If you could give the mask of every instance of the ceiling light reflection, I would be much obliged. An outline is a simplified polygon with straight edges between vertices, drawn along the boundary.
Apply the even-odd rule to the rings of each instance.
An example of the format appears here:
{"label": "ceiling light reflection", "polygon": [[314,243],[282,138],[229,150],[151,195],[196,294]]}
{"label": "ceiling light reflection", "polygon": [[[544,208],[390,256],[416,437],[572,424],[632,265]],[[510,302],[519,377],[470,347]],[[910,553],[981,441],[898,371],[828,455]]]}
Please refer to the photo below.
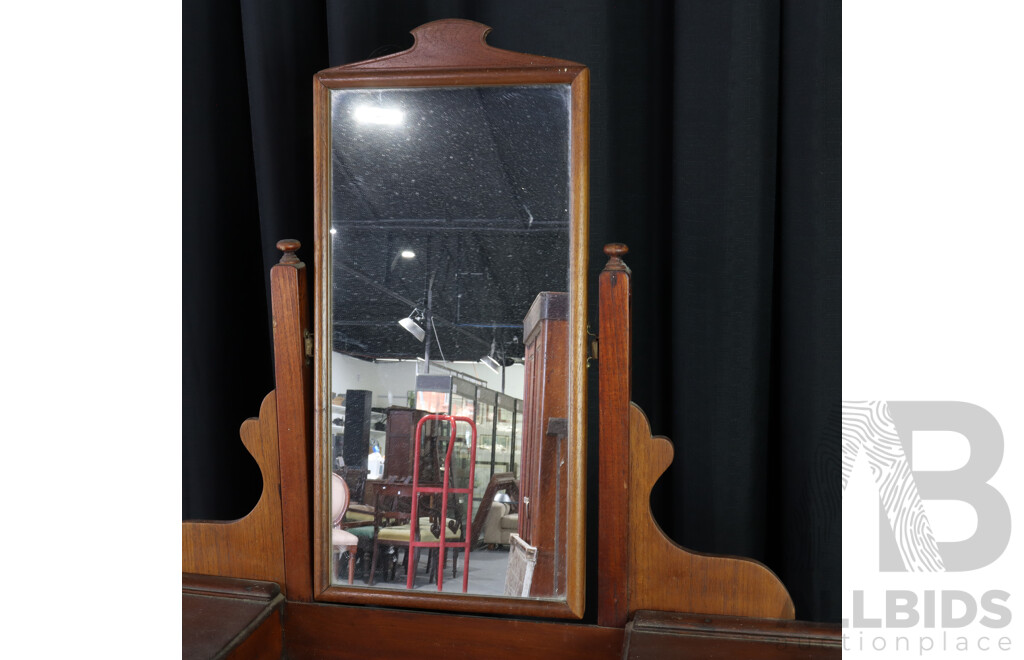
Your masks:
{"label": "ceiling light reflection", "polygon": [[369,106],[356,106],[353,111],[353,118],[360,123],[395,126],[403,123],[405,112],[394,108],[390,108]]}

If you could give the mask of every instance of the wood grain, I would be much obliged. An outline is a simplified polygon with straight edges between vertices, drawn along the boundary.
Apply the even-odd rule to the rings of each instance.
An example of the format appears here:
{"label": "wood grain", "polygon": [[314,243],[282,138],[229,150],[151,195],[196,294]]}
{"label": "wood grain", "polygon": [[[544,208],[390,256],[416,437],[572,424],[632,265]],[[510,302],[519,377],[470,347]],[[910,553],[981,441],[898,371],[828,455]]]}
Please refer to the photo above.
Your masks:
{"label": "wood grain", "polygon": [[[479,608],[485,611],[539,616],[581,618],[585,600],[586,484],[586,300],[589,170],[589,70],[583,65],[569,61],[497,49],[485,44],[490,27],[472,21],[448,19],[429,23],[413,30],[414,44],[408,51],[320,71],[314,77],[314,186],[316,290],[314,342],[317,360],[313,391],[314,431],[314,581],[319,600],[383,604],[403,601],[403,606],[463,610]],[[571,92],[570,151],[570,292],[568,382],[569,402],[569,477],[573,496],[568,506],[567,593],[564,603],[426,594],[403,598],[394,593],[330,585],[326,487],[329,476],[329,407],[330,313],[330,149],[330,91],[337,88],[568,84]]]}
{"label": "wood grain", "polygon": [[621,258],[629,251],[624,244],[610,244],[604,247],[609,260],[600,277],[599,366],[600,404],[600,433],[599,560],[598,625],[623,626],[630,614],[638,610],[659,610],[789,619],[794,618],[793,604],[784,586],[766,566],[749,559],[702,554],[684,549],[666,536],[654,520],[649,506],[652,486],[672,462],[672,445],[666,438],[652,438],[645,414],[630,401],[631,349],[630,271]]}
{"label": "wood grain", "polygon": [[620,657],[624,631],[620,628],[606,628],[575,623],[556,623],[521,619],[458,615],[320,604],[287,603],[285,654],[289,659],[375,658],[433,660],[456,658],[558,658],[562,660],[616,660]]}
{"label": "wood grain", "polygon": [[697,553],[683,548],[667,537],[654,520],[650,507],[650,493],[654,484],[671,463],[673,454],[672,444],[665,437],[652,437],[648,420],[638,406],[630,404],[630,443],[628,569],[629,613],[639,610],[658,610],[780,619],[793,619],[794,607],[785,587],[769,568],[751,559]]}
{"label": "wood grain", "polygon": [[598,601],[597,624],[605,626],[624,626],[627,618],[627,548],[626,537],[630,532],[628,513],[628,486],[630,474],[629,427],[630,378],[631,374],[630,273],[621,258],[628,250],[623,244],[609,244],[604,250],[609,259],[599,278],[599,398],[600,450],[598,509],[599,514],[598,575]]}
{"label": "wood grain", "polygon": [[531,595],[547,597],[566,594],[566,507],[576,495],[568,489],[566,439],[549,430],[551,419],[567,419],[568,339],[568,295],[560,292],[541,292],[535,299],[524,320],[524,413],[522,429],[523,464],[521,473],[518,534],[528,544],[537,547],[537,560],[533,575]]}
{"label": "wood grain", "polygon": [[227,658],[268,660],[281,657],[283,650],[283,633],[281,613],[284,607],[284,600],[278,585],[268,582],[182,574],[182,657],[192,659]]}
{"label": "wood grain", "polygon": [[409,50],[377,58],[327,69],[315,75],[322,85],[333,87],[333,81],[343,81],[345,87],[399,86],[420,86],[440,76],[450,78],[458,85],[503,84],[536,84],[546,82],[570,82],[586,67],[574,62],[494,48],[485,42],[491,28],[480,23],[462,19],[445,19],[425,24],[413,30],[414,44]]}
{"label": "wood grain", "polygon": [[626,660],[637,660],[649,658],[715,658],[811,660],[837,659],[842,656],[841,630],[838,625],[740,617],[713,616],[664,612],[639,611],[627,627],[622,658]]}
{"label": "wood grain", "polygon": [[330,482],[333,440],[330,428],[331,393],[330,370],[332,350],[330,317],[331,311],[330,278],[331,267],[330,234],[331,193],[330,188],[330,89],[314,75],[313,82],[314,135],[314,328],[314,351],[315,361],[312,396],[312,417],[313,466],[311,474],[314,489],[312,507],[314,593],[319,595],[331,588],[331,559],[333,550],[330,539]]}
{"label": "wood grain", "polygon": [[263,478],[263,487],[260,498],[250,513],[237,521],[183,521],[182,526],[182,572],[279,582],[284,583],[284,571],[282,525],[282,508],[279,489],[280,479],[277,432],[276,395],[272,392],[263,399],[258,418],[247,419],[241,426],[240,433],[242,442],[258,464]]}
{"label": "wood grain", "polygon": [[308,328],[306,296],[306,267],[297,257],[298,241],[284,240],[278,244],[284,252],[281,262],[271,268],[271,292],[274,334],[274,348],[277,407],[285,571],[284,591],[289,600],[311,600],[313,588],[312,577],[311,475],[312,465],[312,381],[311,365],[306,356],[305,337]]}
{"label": "wood grain", "polygon": [[568,579],[566,604],[577,619],[583,616],[585,604],[586,560],[587,465],[587,381],[588,274],[589,252],[589,69],[579,66],[571,82],[572,111],[571,136],[570,262],[569,359],[568,470],[570,499],[567,512],[568,517],[567,562]]}
{"label": "wood grain", "polygon": [[240,641],[239,645],[227,655],[227,660],[281,660],[283,656],[283,631],[280,610],[275,610],[257,628]]}

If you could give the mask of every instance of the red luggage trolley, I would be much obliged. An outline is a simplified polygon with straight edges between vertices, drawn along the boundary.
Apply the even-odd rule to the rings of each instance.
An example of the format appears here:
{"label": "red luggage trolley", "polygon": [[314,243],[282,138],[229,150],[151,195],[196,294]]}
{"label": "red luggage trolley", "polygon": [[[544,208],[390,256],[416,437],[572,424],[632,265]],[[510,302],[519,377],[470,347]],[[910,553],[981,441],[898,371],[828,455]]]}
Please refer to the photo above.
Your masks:
{"label": "red luggage trolley", "polygon": [[[442,590],[443,583],[445,550],[446,546],[462,548],[465,554],[463,565],[463,593],[467,593],[470,549],[473,540],[471,523],[472,515],[474,475],[477,438],[477,431],[474,421],[469,417],[438,414],[430,414],[422,417],[417,424],[415,438],[413,483],[409,549],[410,557],[415,556],[414,552],[416,548],[438,548],[438,591]],[[429,420],[440,420],[449,422],[451,431],[444,462],[444,473],[441,486],[423,486],[419,485],[421,436],[422,426]],[[450,486],[451,460],[456,438],[456,427],[458,422],[469,423],[472,433],[468,486],[464,488]],[[421,493],[428,494],[441,494],[441,525],[437,541],[419,541],[418,499]],[[467,498],[464,542],[446,543],[447,529],[447,507],[449,494],[466,494]],[[407,588],[412,588],[416,570],[411,564],[407,572]]]}

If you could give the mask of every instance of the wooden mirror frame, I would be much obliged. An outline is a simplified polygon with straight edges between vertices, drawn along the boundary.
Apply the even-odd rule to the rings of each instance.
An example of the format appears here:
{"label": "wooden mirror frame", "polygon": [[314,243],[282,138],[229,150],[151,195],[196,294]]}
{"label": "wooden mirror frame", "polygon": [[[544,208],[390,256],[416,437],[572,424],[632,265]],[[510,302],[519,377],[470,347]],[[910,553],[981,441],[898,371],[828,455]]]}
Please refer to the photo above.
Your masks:
{"label": "wooden mirror frame", "polygon": [[[409,87],[482,83],[484,79],[511,83],[570,83],[572,95],[572,189],[571,276],[572,387],[569,402],[575,464],[570,467],[578,495],[569,510],[571,562],[566,601],[331,588],[325,574],[327,474],[323,443],[314,444],[314,408],[323,415],[323,371],[316,373],[314,397],[314,347],[323,355],[326,311],[320,305],[327,280],[317,272],[316,334],[310,333],[306,266],[297,253],[299,242],[288,238],[277,243],[284,256],[270,270],[276,389],[264,398],[258,416],[242,423],[241,439],[263,473],[263,489],[259,502],[246,516],[234,521],[186,521],[182,522],[183,644],[187,657],[284,657],[293,658],[408,657],[445,658],[456,652],[473,657],[493,655],[559,657],[578,660],[679,657],[765,657],[838,658],[842,651],[840,626],[793,621],[796,611],[785,587],[767,567],[753,560],[694,552],[675,544],[659,527],[650,510],[651,489],[672,460],[672,442],[653,434],[641,409],[631,402],[631,272],[623,260],[628,250],[621,243],[604,246],[608,259],[598,281],[599,493],[593,495],[601,514],[594,536],[605,540],[597,547],[596,584],[590,611],[596,622],[539,620],[531,617],[581,618],[584,599],[584,375],[587,155],[587,69],[577,64],[490,49],[482,42],[489,28],[469,21],[443,21],[416,29],[417,45],[405,53],[322,72],[315,81],[318,158],[328,152],[324,124],[330,85],[366,88],[403,81]],[[316,205],[321,218],[328,207],[327,173],[317,165]],[[422,610],[484,611],[504,616],[475,616]],[[318,237],[316,258],[322,264],[323,235]],[[427,637],[449,640],[446,644],[423,644]],[[362,607],[361,602],[390,607]]]}
{"label": "wooden mirror frame", "polygon": [[[428,23],[412,31],[416,43],[408,50],[384,57],[323,70],[314,76],[315,277],[313,498],[314,600],[554,618],[581,618],[584,611],[586,486],[586,316],[589,88],[589,69],[577,63],[497,49],[486,45],[487,26],[469,20],[451,19]],[[329,365],[331,352],[329,294],[329,232],[331,221],[331,91],[336,89],[494,86],[568,84],[570,88],[570,203],[568,409],[569,476],[566,547],[567,580],[565,600],[465,594],[418,592],[331,584],[330,495]]]}

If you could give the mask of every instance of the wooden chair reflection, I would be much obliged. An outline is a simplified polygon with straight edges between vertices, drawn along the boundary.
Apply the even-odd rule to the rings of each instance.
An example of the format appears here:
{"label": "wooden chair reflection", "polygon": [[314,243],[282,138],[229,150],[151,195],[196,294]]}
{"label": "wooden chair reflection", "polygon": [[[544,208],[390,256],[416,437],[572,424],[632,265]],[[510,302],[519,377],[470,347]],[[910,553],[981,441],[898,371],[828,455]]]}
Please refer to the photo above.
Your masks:
{"label": "wooden chair reflection", "polygon": [[[452,452],[451,460],[446,477],[450,488],[471,488],[471,449],[464,440],[457,439]],[[448,532],[444,541],[455,543],[465,543],[467,522],[471,513],[472,502],[468,502],[469,512],[466,501],[454,494],[450,494],[448,502],[447,520]],[[459,554],[463,551],[460,546],[445,547],[445,557],[438,558],[439,552],[435,549],[430,551],[426,570],[427,575],[433,574],[435,562],[440,559],[438,570],[444,570],[450,550],[452,559],[452,579],[457,577]],[[423,540],[437,541],[439,528],[433,521],[439,520],[440,510],[434,510],[429,533]],[[448,438],[443,438],[437,446],[438,458],[447,453]],[[474,537],[478,535],[474,526]],[[472,523],[476,524],[475,516]]]}
{"label": "wooden chair reflection", "polygon": [[[381,484],[376,487],[376,497],[374,509],[374,525],[372,541],[372,555],[368,584],[373,585],[384,554],[384,547],[406,548],[403,563],[407,572],[418,570],[420,555],[419,550],[409,553],[410,540],[437,542],[443,526],[446,541],[464,541],[465,525],[461,523],[464,517],[463,508],[453,500],[448,501],[450,517],[441,525],[440,510],[432,496],[421,496],[418,508],[421,515],[417,526],[411,525],[412,489],[406,484]],[[430,549],[425,573],[435,575],[434,571],[444,569],[438,565],[437,549]],[[391,565],[383,568],[388,580],[393,582],[398,561],[396,555],[391,555]],[[453,558],[453,578],[458,568]]]}
{"label": "wooden chair reflection", "polygon": [[[376,577],[382,546],[408,546],[411,516],[411,489],[408,485],[390,484],[377,484],[374,506],[374,524],[371,549],[372,555],[368,584],[373,585]],[[393,558],[388,579],[393,581],[396,562]]]}

